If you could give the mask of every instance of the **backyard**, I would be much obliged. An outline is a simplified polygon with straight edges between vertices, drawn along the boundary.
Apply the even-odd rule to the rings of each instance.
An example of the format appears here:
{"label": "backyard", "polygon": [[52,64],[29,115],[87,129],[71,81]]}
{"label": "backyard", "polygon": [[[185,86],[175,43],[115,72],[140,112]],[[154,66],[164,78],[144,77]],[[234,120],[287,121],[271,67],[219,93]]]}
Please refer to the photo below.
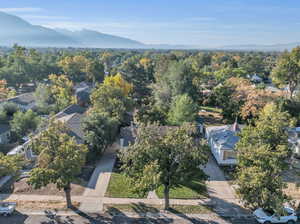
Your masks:
{"label": "backyard", "polygon": [[223,111],[219,108],[213,107],[201,106],[198,115],[203,119],[203,123],[207,126],[213,126],[224,125],[223,117],[221,113]]}

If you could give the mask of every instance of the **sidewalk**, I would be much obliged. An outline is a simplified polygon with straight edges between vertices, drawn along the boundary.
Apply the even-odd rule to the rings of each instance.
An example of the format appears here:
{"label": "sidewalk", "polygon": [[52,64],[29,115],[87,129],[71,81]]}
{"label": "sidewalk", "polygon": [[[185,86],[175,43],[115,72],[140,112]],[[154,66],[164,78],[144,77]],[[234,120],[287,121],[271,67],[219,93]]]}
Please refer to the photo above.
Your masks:
{"label": "sidewalk", "polygon": [[[116,158],[116,150],[118,149],[119,145],[115,143],[105,151],[97,165],[91,177],[87,186],[87,188],[83,194],[84,197],[93,197],[91,198],[100,197],[100,198],[104,197],[106,191],[108,186],[111,174]],[[81,204],[80,209],[84,210],[85,211],[95,211],[102,210],[103,204],[102,206],[101,200],[96,200],[88,199]]]}
{"label": "sidewalk", "polygon": [[[123,198],[114,198],[94,196],[72,196],[71,198],[73,202],[74,201],[82,203],[93,203],[100,202],[106,204],[121,204],[140,203],[151,204],[155,205],[162,204],[164,203],[164,199],[151,199],[143,198],[145,199]],[[45,195],[37,195],[15,194],[11,194],[13,195],[5,194],[0,194],[0,200],[24,201],[65,201],[65,196]],[[170,199],[170,204],[179,205],[194,205],[205,204],[209,203],[209,199],[203,199],[205,200],[197,199]]]}

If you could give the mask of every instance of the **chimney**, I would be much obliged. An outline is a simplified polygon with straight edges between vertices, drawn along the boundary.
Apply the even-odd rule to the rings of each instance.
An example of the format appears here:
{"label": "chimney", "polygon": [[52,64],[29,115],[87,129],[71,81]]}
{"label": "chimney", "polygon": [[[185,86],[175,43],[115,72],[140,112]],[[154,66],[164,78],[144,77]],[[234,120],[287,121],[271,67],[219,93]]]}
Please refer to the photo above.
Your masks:
{"label": "chimney", "polygon": [[235,121],[231,128],[231,131],[235,132],[239,132],[240,130],[237,120],[237,116],[235,120]]}

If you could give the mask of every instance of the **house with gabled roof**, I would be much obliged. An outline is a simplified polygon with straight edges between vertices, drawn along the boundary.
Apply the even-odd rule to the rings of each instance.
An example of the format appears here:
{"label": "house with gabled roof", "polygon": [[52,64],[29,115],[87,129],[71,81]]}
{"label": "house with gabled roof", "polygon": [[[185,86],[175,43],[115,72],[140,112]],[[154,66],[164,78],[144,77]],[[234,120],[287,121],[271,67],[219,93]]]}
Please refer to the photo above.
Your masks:
{"label": "house with gabled roof", "polygon": [[33,92],[31,93],[25,93],[8,99],[3,102],[10,102],[16,104],[19,108],[20,110],[25,111],[32,109],[34,109],[34,108],[36,105],[34,94]]}
{"label": "house with gabled roof", "polygon": [[[87,109],[75,104],[69,106],[60,112],[56,114],[53,118],[57,121],[60,121],[64,123],[69,130],[68,134],[73,137],[75,137],[76,142],[79,144],[83,144],[84,142],[83,138],[84,136],[83,129],[82,131],[81,123],[85,115],[85,113]],[[24,145],[20,145],[11,150],[8,154],[9,155],[15,155],[17,154],[22,155],[28,160],[35,160],[37,156],[33,153],[29,146],[30,146],[31,139],[30,139],[23,144]],[[33,137],[34,138],[37,136]]]}
{"label": "house with gabled roof", "polygon": [[235,122],[235,123],[231,125],[215,126],[206,127],[206,132],[205,134],[212,153],[214,157],[219,165],[236,165],[237,163],[237,153],[235,149],[235,145],[236,145],[240,138],[238,134],[241,130],[242,126]]}

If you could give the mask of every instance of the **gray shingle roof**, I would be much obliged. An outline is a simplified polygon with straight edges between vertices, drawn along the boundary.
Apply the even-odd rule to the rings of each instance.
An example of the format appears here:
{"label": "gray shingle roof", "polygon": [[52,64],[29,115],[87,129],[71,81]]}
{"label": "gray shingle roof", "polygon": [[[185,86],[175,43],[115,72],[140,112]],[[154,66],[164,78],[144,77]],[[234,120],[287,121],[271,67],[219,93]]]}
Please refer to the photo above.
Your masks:
{"label": "gray shingle roof", "polygon": [[34,103],[35,100],[34,93],[25,93],[9,99],[6,101],[11,102],[21,105],[27,105],[33,103]]}
{"label": "gray shingle roof", "polygon": [[234,125],[215,126],[206,128],[206,132],[209,138],[213,139],[213,141],[217,144],[221,146],[220,149],[223,150],[221,149],[225,150],[234,149],[236,144],[239,140],[240,138],[237,134],[243,127],[243,125],[232,124]]}
{"label": "gray shingle roof", "polygon": [[55,119],[56,117],[57,119],[62,117],[76,113],[80,114],[84,114],[86,112],[87,108],[82,107],[76,104],[72,104],[74,105],[71,105],[66,108],[60,112],[55,115]]}
{"label": "gray shingle roof", "polygon": [[67,115],[58,119],[58,120],[63,122],[69,129],[69,130],[68,134],[73,137],[75,137],[76,140],[78,144],[83,144],[84,142],[84,133],[81,126],[82,120],[84,117],[84,115],[76,113],[72,113],[74,114]]}
{"label": "gray shingle roof", "polygon": [[84,90],[77,91],[76,94],[77,100],[79,100],[85,102],[89,102],[90,100],[90,91],[86,89],[82,89]]}

